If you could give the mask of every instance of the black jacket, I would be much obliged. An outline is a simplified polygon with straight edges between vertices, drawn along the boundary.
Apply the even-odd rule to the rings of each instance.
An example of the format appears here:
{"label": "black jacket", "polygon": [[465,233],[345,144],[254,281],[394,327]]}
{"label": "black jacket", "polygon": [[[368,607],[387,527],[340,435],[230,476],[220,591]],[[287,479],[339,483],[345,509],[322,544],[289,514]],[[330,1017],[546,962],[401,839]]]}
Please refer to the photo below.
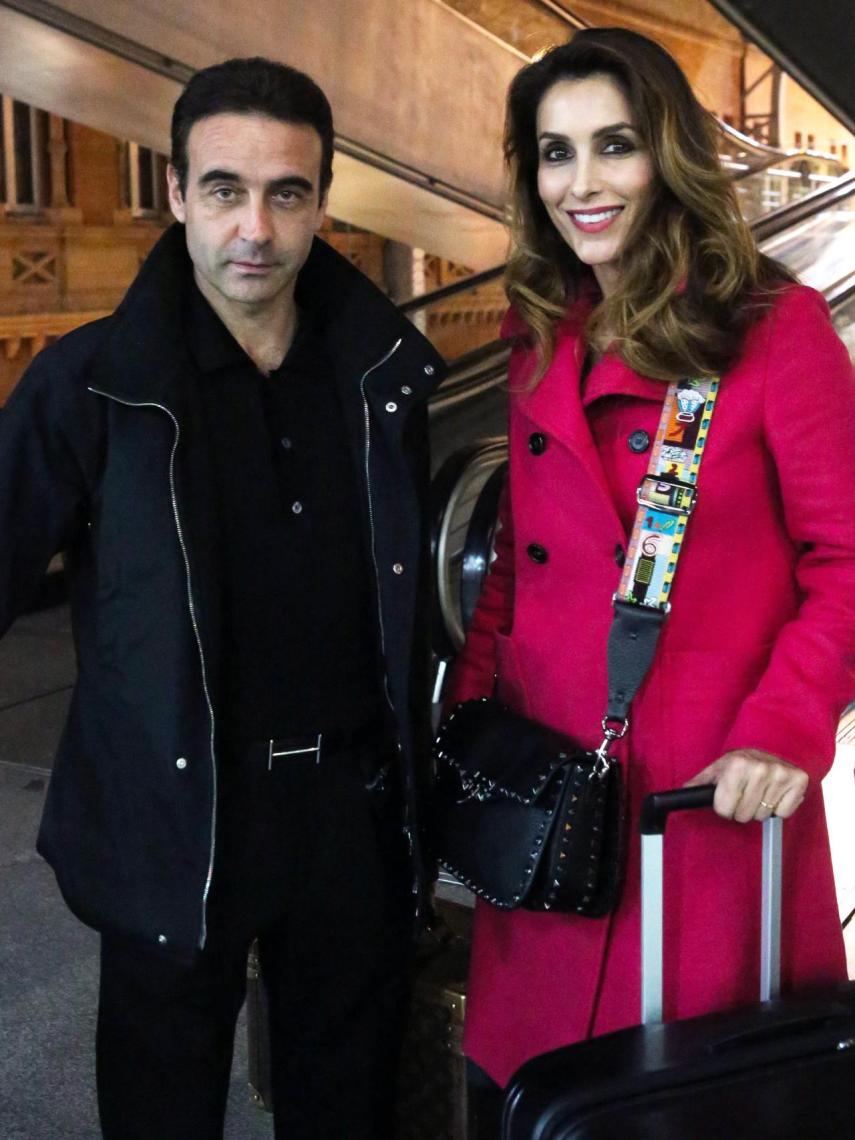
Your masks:
{"label": "black jacket", "polygon": [[[72,332],[38,356],[0,414],[0,633],[27,604],[55,551],[66,550],[78,676],[46,803],[37,847],[53,866],[66,901],[79,918],[98,929],[127,933],[184,950],[205,944],[205,910],[215,851],[217,712],[217,581],[211,484],[198,436],[183,317],[191,271],[182,227],[175,226],[159,241],[115,315]],[[318,239],[297,281],[302,304],[324,305],[336,378],[340,384],[373,557],[388,695],[394,711],[405,778],[407,818],[419,891],[426,887],[416,820],[419,778],[427,739],[426,539],[425,508],[428,475],[426,399],[444,370],[440,356],[366,278]]]}

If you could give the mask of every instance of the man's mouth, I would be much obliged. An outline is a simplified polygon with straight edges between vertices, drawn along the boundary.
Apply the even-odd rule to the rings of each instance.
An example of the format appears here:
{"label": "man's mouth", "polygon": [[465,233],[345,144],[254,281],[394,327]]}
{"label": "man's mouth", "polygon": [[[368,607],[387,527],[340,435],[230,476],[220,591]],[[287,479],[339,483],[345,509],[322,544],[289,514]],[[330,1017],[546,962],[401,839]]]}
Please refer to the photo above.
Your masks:
{"label": "man's mouth", "polygon": [[595,233],[603,231],[611,225],[614,220],[622,211],[624,207],[618,206],[584,211],[567,211],[568,216],[575,227],[587,233]]}

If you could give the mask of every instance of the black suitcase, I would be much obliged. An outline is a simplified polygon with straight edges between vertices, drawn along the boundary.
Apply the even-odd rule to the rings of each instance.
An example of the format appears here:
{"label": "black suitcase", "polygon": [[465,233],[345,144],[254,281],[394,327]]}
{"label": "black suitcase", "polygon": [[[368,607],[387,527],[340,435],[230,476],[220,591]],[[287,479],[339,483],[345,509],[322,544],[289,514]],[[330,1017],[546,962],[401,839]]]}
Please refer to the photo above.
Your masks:
{"label": "black suitcase", "polygon": [[842,985],[833,992],[778,998],[780,933],[781,820],[774,818],[763,824],[763,867],[761,1004],[661,1025],[662,961],[662,845],[667,816],[670,811],[711,805],[714,788],[691,788],[649,796],[642,814],[642,1025],[562,1048],[532,1059],[517,1071],[507,1089],[502,1126],[502,1140],[833,1140],[855,1136],[855,985]]}

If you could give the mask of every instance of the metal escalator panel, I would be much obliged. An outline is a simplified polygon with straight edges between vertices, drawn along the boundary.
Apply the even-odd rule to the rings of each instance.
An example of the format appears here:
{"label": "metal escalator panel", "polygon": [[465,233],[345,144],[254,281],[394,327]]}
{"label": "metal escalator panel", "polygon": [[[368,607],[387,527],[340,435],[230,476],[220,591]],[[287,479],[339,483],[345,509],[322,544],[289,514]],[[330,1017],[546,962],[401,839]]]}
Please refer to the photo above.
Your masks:
{"label": "metal escalator panel", "polygon": [[761,242],[762,251],[777,259],[798,275],[803,282],[823,292],[831,304],[855,283],[855,191],[849,196],[802,220],[796,220],[790,228]]}

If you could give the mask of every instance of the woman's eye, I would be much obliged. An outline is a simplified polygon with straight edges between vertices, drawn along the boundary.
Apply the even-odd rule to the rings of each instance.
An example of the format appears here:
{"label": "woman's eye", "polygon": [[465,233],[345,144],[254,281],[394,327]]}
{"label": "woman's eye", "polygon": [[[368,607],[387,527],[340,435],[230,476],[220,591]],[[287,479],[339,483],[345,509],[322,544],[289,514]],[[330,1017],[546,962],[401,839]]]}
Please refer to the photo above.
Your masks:
{"label": "woman's eye", "polygon": [[631,141],[625,138],[617,137],[606,141],[603,148],[603,153],[617,155],[630,153],[635,149]]}
{"label": "woman's eye", "polygon": [[565,160],[570,156],[570,152],[569,148],[562,144],[551,144],[543,149],[542,153],[542,157],[545,162],[560,162]]}

